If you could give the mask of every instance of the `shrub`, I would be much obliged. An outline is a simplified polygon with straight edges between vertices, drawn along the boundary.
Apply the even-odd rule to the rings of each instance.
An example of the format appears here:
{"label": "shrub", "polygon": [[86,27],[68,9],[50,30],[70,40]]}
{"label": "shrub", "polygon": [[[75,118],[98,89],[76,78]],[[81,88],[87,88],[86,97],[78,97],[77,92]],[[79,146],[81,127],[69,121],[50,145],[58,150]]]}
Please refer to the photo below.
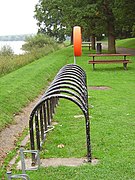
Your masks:
{"label": "shrub", "polygon": [[5,45],[1,47],[0,51],[0,55],[3,56],[13,56],[14,54],[14,53],[12,49],[9,45]]}
{"label": "shrub", "polygon": [[[1,52],[2,52],[0,58],[0,76],[2,76],[17,69],[38,59],[42,57],[63,47],[63,44],[60,44],[56,43],[54,39],[42,34],[37,34],[39,35],[31,36],[30,36],[26,38],[26,42],[22,47],[22,48],[25,52],[25,54],[20,55],[6,56],[8,55],[12,55],[13,53],[12,49],[8,46],[3,48]],[[6,55],[5,57],[4,52],[7,52]]]}
{"label": "shrub", "polygon": [[46,35],[42,34],[38,34],[34,36],[32,36],[26,37],[25,43],[26,42],[22,47],[22,51],[23,50],[27,52],[31,52],[31,51],[46,47],[47,45],[47,47],[49,46],[58,47],[58,45],[54,39]]}

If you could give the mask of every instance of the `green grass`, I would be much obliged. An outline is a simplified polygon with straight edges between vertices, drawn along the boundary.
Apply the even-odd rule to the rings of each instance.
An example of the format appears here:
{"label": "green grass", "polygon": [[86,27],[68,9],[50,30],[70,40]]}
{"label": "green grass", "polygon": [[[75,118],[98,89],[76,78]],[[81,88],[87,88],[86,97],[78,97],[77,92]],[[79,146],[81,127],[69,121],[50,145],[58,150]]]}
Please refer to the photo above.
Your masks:
{"label": "green grass", "polygon": [[131,48],[135,49],[135,38],[126,38],[128,39],[116,40],[116,46],[118,47]]}
{"label": "green grass", "polygon": [[[84,157],[86,154],[85,143],[86,145],[85,138],[85,123],[84,118],[74,118],[74,115],[78,115],[82,114],[82,113],[79,108],[75,107],[77,106],[67,100],[62,100],[57,110],[56,116],[54,118],[55,121],[59,123],[58,124],[53,132],[50,132],[49,136],[48,137],[48,141],[49,142],[45,143],[44,148],[46,151],[42,151],[41,156],[42,157],[44,158],[49,157]],[[64,148],[62,149],[58,148],[59,143],[64,145]],[[65,110],[66,108],[66,112]],[[79,148],[79,152],[78,150]]]}
{"label": "green grass", "polygon": [[1,85],[0,94],[0,130],[13,121],[13,116],[18,112],[32,100],[40,93],[42,89],[48,86],[48,84],[53,78],[59,69],[66,63],[68,56],[68,51],[64,49],[63,50],[55,52],[30,64],[23,67],[19,69],[0,78],[0,87]]}
{"label": "green grass", "polygon": [[[50,168],[40,169],[39,172],[42,178],[41,179],[85,179],[104,179],[112,180],[119,179],[135,179],[135,170],[134,172],[135,164],[135,150],[134,141],[135,123],[134,119],[135,99],[135,79],[134,75],[135,67],[134,60],[135,62],[135,57],[132,57],[133,63],[129,65],[128,71],[123,70],[122,65],[101,65],[97,65],[97,70],[93,72],[91,65],[87,65],[87,59],[89,59],[85,56],[77,59],[77,63],[79,64],[86,70],[88,79],[88,86],[108,86],[112,89],[104,91],[94,90],[89,90],[89,94],[91,97],[88,102],[94,106],[94,108],[90,109],[91,121],[91,129],[92,151],[93,158],[98,158],[100,162],[99,164],[95,166],[87,165],[75,168],[67,167]],[[79,119],[75,119],[74,116],[75,115],[81,114],[80,110],[69,102],[63,100],[60,105],[54,118],[58,123],[54,131],[49,134],[47,141],[44,146],[44,149],[41,153],[41,158],[58,157],[85,157],[86,155],[85,129],[84,118]],[[30,172],[29,175],[35,179],[39,179],[36,171],[34,177]],[[59,149],[57,146],[62,143],[66,146],[62,149]]]}
{"label": "green grass", "polygon": [[[135,56],[131,57],[132,63],[128,65],[128,71],[123,70],[122,64],[112,64],[96,65],[96,70],[92,71],[92,65],[88,64],[89,57],[88,57],[88,50],[84,49],[83,57],[77,57],[77,63],[86,71],[88,86],[107,86],[111,88],[108,90],[89,90],[89,102],[94,108],[90,108],[91,122],[91,131],[92,153],[92,157],[99,159],[99,164],[95,165],[86,164],[79,167],[64,167],[66,166],[42,168],[36,171],[27,171],[27,173],[30,177],[30,179],[39,180],[39,176],[41,180],[67,180],[71,179],[76,180],[118,180],[135,180],[135,146],[134,142],[135,134],[135,123],[134,119],[135,99],[135,78],[134,74],[135,70]],[[74,104],[67,100],[61,100],[54,117],[54,121],[58,122],[53,131],[49,132],[47,139],[40,154],[41,158],[58,157],[86,157],[86,147],[85,126],[85,122],[84,118],[74,118],[74,115],[78,115],[82,114],[81,110]],[[55,67],[54,75],[58,68],[65,63],[73,63],[72,48],[68,48],[48,56],[48,58],[43,58],[36,62],[26,66],[23,70],[16,71],[6,76],[8,78],[14,77],[15,82],[12,88],[10,81],[13,79],[8,80],[9,86],[8,91],[19,84],[18,87],[22,86],[20,89],[25,94],[28,90],[26,101],[33,99],[31,94],[38,88],[37,93],[45,86],[44,82],[48,82],[48,79],[43,82],[46,78],[51,77],[43,73],[38,73],[43,71],[43,65],[46,59],[54,59],[51,64],[52,68],[50,66],[48,73],[51,74]],[[24,80],[28,75],[31,80],[32,74],[36,74],[31,82],[30,80],[28,84]],[[21,72],[25,72],[21,84],[18,76],[18,81],[16,81],[15,75],[22,77]],[[58,148],[58,144],[64,144],[64,148]],[[36,88],[32,89],[34,85],[33,80],[36,79],[35,83]],[[3,83],[5,82],[5,87],[8,88],[8,85],[3,79]],[[20,97],[16,103],[21,101],[22,97]],[[57,69],[54,62],[58,62]],[[13,174],[20,173],[13,170]],[[18,88],[12,90],[18,92]],[[40,78],[36,78],[38,74]],[[36,66],[36,69],[32,68]],[[44,65],[46,70],[47,67]],[[37,70],[37,72],[33,72]]]}

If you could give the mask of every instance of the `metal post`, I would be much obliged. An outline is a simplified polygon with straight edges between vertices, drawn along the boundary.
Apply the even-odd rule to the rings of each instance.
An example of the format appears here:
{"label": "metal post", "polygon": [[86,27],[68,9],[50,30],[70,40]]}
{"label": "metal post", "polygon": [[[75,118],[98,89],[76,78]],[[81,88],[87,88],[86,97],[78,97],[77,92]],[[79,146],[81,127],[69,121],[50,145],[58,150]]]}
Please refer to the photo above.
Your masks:
{"label": "metal post", "polygon": [[76,57],[74,55],[74,64],[76,64]]}
{"label": "metal post", "polygon": [[8,180],[11,180],[11,174],[12,174],[10,170],[8,173],[7,171],[7,174]]}
{"label": "metal post", "polygon": [[23,154],[24,149],[22,148],[20,148],[20,153],[21,161],[22,173],[25,174],[25,170],[26,168],[25,163],[24,152]]}

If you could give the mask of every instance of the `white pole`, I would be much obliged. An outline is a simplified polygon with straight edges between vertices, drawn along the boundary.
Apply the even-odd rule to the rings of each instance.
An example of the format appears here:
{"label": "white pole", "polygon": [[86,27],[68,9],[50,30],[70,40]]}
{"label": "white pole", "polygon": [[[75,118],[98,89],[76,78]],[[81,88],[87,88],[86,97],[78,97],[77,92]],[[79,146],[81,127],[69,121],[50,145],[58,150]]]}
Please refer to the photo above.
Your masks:
{"label": "white pole", "polygon": [[74,55],[74,64],[76,64],[76,57]]}

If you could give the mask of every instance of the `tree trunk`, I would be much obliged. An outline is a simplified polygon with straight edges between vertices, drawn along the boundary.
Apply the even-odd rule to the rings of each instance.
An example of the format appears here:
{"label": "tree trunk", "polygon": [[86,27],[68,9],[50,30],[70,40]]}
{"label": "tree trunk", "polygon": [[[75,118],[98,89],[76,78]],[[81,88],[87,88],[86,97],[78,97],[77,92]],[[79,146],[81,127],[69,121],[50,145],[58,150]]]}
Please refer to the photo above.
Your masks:
{"label": "tree trunk", "polygon": [[116,53],[115,40],[115,35],[114,37],[115,30],[114,25],[110,22],[108,22],[108,52],[111,53]]}
{"label": "tree trunk", "polygon": [[72,27],[71,37],[70,44],[73,45],[73,29]]}
{"label": "tree trunk", "polygon": [[92,34],[91,37],[91,41],[92,49],[95,50],[95,34]]}
{"label": "tree trunk", "polygon": [[111,5],[112,1],[108,0],[104,0],[102,6],[102,10],[103,8],[104,15],[106,18],[107,27],[108,35],[108,52],[111,53],[116,53],[115,42],[115,25],[114,27],[115,23],[115,17],[113,13],[113,11]]}

